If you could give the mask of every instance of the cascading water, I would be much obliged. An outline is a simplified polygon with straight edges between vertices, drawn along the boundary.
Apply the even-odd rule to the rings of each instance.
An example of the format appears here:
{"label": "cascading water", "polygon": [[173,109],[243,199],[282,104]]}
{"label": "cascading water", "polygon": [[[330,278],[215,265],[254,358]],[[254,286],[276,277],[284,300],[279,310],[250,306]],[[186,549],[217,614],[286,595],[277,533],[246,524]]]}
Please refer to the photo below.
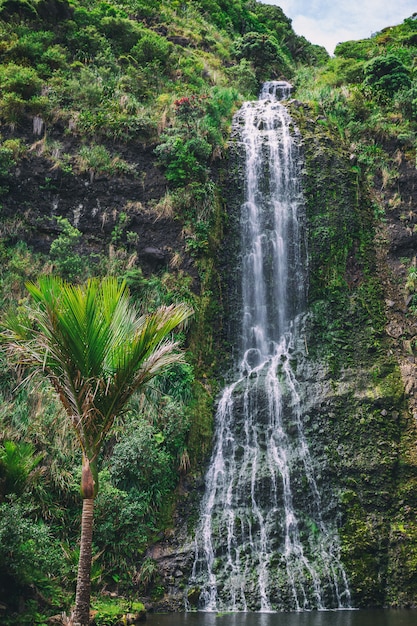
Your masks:
{"label": "cascading water", "polygon": [[241,347],[236,380],[224,390],[217,410],[213,453],[206,479],[206,488],[196,539],[196,552],[191,581],[191,586],[201,588],[200,609],[208,611],[246,611],[299,610],[348,607],[350,599],[346,577],[340,560],[336,524],[323,516],[322,498],[303,428],[300,389],[292,364],[300,342],[300,320],[305,306],[306,274],[306,254],[304,238],[304,204],[300,181],[299,139],[286,108],[278,100],[290,94],[290,84],[276,81],[264,84],[259,101],[245,103],[234,119],[245,161],[245,190],[240,219],[242,271],[242,292]]}

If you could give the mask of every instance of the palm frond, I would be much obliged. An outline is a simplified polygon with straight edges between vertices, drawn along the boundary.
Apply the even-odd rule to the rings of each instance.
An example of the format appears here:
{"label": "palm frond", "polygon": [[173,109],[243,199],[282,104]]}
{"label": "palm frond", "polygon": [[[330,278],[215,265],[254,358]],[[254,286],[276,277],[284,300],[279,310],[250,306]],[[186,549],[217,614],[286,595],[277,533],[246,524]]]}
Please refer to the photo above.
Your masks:
{"label": "palm frond", "polygon": [[49,379],[58,394],[76,432],[82,449],[98,450],[104,437],[117,415],[125,411],[132,394],[148,382],[164,368],[183,359],[176,342],[169,338],[172,331],[190,317],[192,311],[187,304],[178,304],[160,308],[148,315],[142,315],[132,306],[126,284],[113,277],[89,280],[85,285],[75,286],[53,276],[40,277],[37,283],[28,283],[27,288],[33,300],[25,315],[11,313],[4,321],[0,336],[21,363],[33,367]]}

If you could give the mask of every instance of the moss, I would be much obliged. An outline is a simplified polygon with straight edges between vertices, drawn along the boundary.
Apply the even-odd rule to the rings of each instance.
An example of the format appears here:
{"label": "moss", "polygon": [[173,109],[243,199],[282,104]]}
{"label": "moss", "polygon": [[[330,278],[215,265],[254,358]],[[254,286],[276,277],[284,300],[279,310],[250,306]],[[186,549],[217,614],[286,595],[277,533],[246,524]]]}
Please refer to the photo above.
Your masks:
{"label": "moss", "polygon": [[213,432],[214,398],[218,391],[219,370],[222,364],[222,346],[221,342],[223,313],[221,293],[222,289],[219,268],[216,263],[219,243],[222,237],[224,218],[224,211],[221,197],[217,190],[213,195],[210,238],[207,254],[197,262],[201,282],[200,295],[196,300],[196,308],[195,323],[191,333],[189,346],[196,372],[197,381],[194,386],[190,412],[193,416],[188,442],[191,464],[194,469],[201,466],[201,462],[207,459],[210,452]]}
{"label": "moss", "polygon": [[107,624],[112,625],[131,623],[135,623],[146,620],[146,611],[144,605],[140,602],[132,601],[122,598],[112,599],[103,597],[92,601],[92,607],[93,623],[97,625],[103,626]]}
{"label": "moss", "polygon": [[200,382],[195,385],[193,396],[193,400],[191,404],[190,409],[194,417],[190,430],[188,441],[188,446],[190,455],[190,459],[193,467],[200,465],[202,460],[206,459],[210,451],[213,432],[213,397],[209,390]]}
{"label": "moss", "polygon": [[307,214],[310,279],[309,294],[309,315],[306,328],[309,359],[319,381],[314,381],[319,404],[314,406],[314,424],[307,427],[310,443],[328,471],[328,480],[339,490],[340,534],[342,545],[342,557],[348,577],[354,606],[408,606],[413,604],[417,591],[417,528],[412,515],[416,500],[417,455],[413,452],[416,438],[415,427],[409,416],[399,366],[392,354],[385,330],[384,293],[376,268],[374,214],[366,183],[351,166],[348,153],[339,137],[333,136],[327,124],[318,125],[316,117],[307,106],[294,104],[292,114],[303,135],[305,164],[305,190]]}
{"label": "moss", "polygon": [[340,533],[343,545],[342,557],[349,574],[350,589],[356,606],[382,606],[384,601],[383,587],[380,580],[386,577],[386,548],[388,541],[388,530],[381,516],[368,515],[359,503],[355,503],[349,510],[349,518]]}

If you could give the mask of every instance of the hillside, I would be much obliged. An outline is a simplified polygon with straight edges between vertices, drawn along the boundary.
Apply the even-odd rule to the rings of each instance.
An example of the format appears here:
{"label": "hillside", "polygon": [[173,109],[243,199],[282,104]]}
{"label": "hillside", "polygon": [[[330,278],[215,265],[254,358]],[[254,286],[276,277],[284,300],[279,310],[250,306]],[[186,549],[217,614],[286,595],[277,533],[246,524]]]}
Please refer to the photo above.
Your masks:
{"label": "hillside", "polygon": [[[242,101],[256,98],[262,80],[290,79],[296,87],[290,110],[304,138],[310,279],[308,347],[312,365],[304,378],[325,400],[309,408],[312,419],[308,432],[330,480],[338,482],[343,553],[358,606],[413,605],[416,589],[415,566],[417,527],[414,521],[416,471],[414,411],[417,290],[416,193],[417,22],[416,15],[363,41],[339,43],[334,58],[296,34],[280,8],[249,0],[150,1],[0,0],[0,155],[1,267],[0,304],[3,310],[24,306],[27,297],[24,282],[51,271],[73,282],[110,274],[126,278],[134,300],[147,310],[176,301],[188,301],[196,312],[190,328],[180,336],[187,350],[188,364],[177,366],[158,382],[150,397],[136,399],[128,418],[109,438],[102,457],[95,532],[94,592],[151,600],[169,608],[180,605],[165,596],[176,569],[184,570],[190,555],[180,556],[194,522],[202,487],[202,469],[210,454],[214,401],[231,358],[230,326],[233,320],[233,193],[239,186],[231,167],[231,121]],[[16,387],[21,378],[3,352],[0,391],[0,614],[4,624],[31,623],[36,612],[49,616],[71,607],[77,556],[79,458],[53,393],[43,384]],[[175,581],[180,595],[187,578]]]}

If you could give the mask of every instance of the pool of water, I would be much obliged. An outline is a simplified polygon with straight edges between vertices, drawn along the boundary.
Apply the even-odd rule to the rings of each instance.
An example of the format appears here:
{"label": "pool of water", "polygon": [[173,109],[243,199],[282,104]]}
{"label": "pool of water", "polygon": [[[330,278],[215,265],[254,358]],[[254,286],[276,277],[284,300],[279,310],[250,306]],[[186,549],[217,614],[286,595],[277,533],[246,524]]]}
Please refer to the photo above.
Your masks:
{"label": "pool of water", "polygon": [[322,611],[291,613],[231,613],[227,614],[205,613],[161,614],[148,614],[147,626],[417,626],[417,610],[346,610],[344,611]]}

